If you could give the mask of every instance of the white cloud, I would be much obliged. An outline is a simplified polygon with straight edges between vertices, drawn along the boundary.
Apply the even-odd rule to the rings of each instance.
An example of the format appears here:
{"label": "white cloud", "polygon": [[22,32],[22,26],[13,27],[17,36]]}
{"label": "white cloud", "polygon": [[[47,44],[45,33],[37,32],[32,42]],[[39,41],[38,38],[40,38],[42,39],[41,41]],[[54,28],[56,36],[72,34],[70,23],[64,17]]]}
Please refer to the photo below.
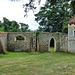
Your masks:
{"label": "white cloud", "polygon": [[[20,22],[28,24],[30,29],[34,30],[37,29],[39,24],[35,21],[35,16],[34,16],[32,11],[31,10],[28,14],[28,16],[26,19],[24,16],[25,12],[24,14],[24,9],[22,7],[23,3],[28,2],[28,0],[24,0],[17,2],[12,2],[9,0],[0,0],[0,19],[1,21],[3,17],[5,17],[10,20],[14,20],[18,22],[19,23]],[[42,1],[41,4],[41,5],[45,3],[46,0],[40,0]],[[40,7],[39,5],[36,11],[37,13],[39,11],[39,7]]]}
{"label": "white cloud", "polygon": [[14,21],[25,23],[29,25],[29,28],[33,30],[38,28],[38,23],[34,21],[35,16],[33,14],[31,10],[28,14],[28,17],[26,19],[24,16],[25,12],[24,14],[24,9],[22,7],[23,2],[13,2],[7,1],[3,0],[5,1],[0,1],[0,20],[4,17],[5,17],[10,20],[16,20]]}

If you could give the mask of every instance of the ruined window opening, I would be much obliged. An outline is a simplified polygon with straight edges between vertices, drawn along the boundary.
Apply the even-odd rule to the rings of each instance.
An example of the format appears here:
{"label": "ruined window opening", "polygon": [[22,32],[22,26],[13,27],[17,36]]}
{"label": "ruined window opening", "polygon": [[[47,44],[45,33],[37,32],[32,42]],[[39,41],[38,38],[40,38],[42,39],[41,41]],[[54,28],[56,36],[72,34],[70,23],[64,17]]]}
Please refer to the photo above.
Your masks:
{"label": "ruined window opening", "polygon": [[21,36],[16,36],[15,41],[21,40],[22,41],[26,40],[25,37]]}

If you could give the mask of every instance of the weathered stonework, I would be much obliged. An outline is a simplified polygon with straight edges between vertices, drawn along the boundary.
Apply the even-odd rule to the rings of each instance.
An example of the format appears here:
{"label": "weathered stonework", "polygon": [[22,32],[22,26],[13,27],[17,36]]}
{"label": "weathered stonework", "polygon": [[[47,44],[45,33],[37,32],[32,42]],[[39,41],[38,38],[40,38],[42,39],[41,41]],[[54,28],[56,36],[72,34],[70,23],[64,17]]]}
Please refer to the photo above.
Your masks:
{"label": "weathered stonework", "polygon": [[73,53],[75,53],[75,14],[68,22],[68,52]]}
{"label": "weathered stonework", "polygon": [[60,33],[60,51],[68,52],[68,34]]}
{"label": "weathered stonework", "polygon": [[[53,37],[54,40],[54,51],[62,51],[67,52],[68,50],[68,39],[67,34],[58,33],[60,34],[56,33],[44,32],[39,34],[37,37],[37,41],[36,38],[36,34],[28,32],[10,32],[6,33],[2,32],[0,34],[0,39],[3,43],[4,46],[6,50],[11,51],[20,51],[18,52],[24,51],[28,51],[26,52],[33,51],[38,51],[42,50],[46,51],[50,51],[50,42]],[[16,40],[17,35],[18,36],[23,36],[24,38],[24,40]],[[71,44],[70,42],[69,44]],[[1,48],[0,50],[1,52]]]}
{"label": "weathered stonework", "polygon": [[50,42],[53,37],[54,40],[54,51],[63,51],[67,52],[68,48],[68,39],[67,34],[58,33],[60,34],[56,33],[44,32],[45,33],[40,33],[38,37],[37,46],[38,44],[37,49],[37,51],[43,50],[46,51],[50,51]]}
{"label": "weathered stonework", "polygon": [[[52,45],[51,41],[53,40],[54,44],[54,51],[62,51],[66,52],[75,53],[75,14],[68,22],[68,34],[60,33],[54,33],[46,32],[40,33],[37,37],[35,33],[27,32],[7,32],[9,33],[4,32],[0,32],[0,53],[2,53],[2,45],[4,49],[4,50],[13,51],[42,51],[40,50],[47,51],[52,51],[50,49],[51,43]],[[21,36],[25,39],[23,40],[17,40],[16,36],[17,38],[17,36]]]}
{"label": "weathered stonework", "polygon": [[0,32],[0,53],[4,52],[2,50],[1,44],[2,42],[2,46],[6,49],[4,50],[7,50],[7,33],[5,32]]}
{"label": "weathered stonework", "polygon": [[[22,32],[10,32],[8,33],[7,34],[7,45],[8,51],[35,51],[36,49],[36,37],[34,33]],[[18,36],[22,36],[26,39],[24,40],[16,40],[17,35]]]}
{"label": "weathered stonework", "polygon": [[68,52],[73,53],[75,53],[75,25],[73,24],[68,24]]}

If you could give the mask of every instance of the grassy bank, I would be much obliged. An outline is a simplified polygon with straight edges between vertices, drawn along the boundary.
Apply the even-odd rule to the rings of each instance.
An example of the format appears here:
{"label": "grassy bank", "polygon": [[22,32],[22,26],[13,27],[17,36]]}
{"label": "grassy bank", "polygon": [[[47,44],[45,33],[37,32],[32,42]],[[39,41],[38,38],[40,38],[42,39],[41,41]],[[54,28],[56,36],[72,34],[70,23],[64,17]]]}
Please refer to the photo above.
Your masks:
{"label": "grassy bank", "polygon": [[47,53],[40,53],[42,54],[36,53],[28,53],[20,52],[22,53],[18,52],[14,52],[16,53],[10,53],[7,55],[0,54],[0,75],[75,75],[75,55],[73,54],[65,53],[61,52],[49,53],[45,52]]}

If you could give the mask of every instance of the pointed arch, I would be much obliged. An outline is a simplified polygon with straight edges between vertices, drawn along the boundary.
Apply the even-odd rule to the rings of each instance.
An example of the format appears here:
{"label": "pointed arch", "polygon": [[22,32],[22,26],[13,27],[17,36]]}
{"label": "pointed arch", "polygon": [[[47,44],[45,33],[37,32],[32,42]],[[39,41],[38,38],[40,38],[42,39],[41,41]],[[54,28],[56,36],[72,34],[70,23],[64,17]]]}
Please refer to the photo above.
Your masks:
{"label": "pointed arch", "polygon": [[50,37],[49,44],[49,51],[51,52],[55,52],[56,50],[56,41],[54,37],[52,37],[51,39]]}

